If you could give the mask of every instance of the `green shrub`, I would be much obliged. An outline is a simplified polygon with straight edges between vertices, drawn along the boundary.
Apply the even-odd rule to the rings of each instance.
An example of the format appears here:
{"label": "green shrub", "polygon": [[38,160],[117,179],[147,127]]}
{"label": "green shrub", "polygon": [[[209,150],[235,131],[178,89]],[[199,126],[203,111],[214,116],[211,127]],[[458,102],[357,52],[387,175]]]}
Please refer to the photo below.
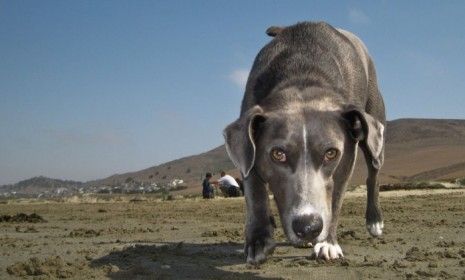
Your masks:
{"label": "green shrub", "polygon": [[457,179],[456,182],[456,183],[461,185],[464,186],[465,186],[465,178],[459,178],[461,179]]}

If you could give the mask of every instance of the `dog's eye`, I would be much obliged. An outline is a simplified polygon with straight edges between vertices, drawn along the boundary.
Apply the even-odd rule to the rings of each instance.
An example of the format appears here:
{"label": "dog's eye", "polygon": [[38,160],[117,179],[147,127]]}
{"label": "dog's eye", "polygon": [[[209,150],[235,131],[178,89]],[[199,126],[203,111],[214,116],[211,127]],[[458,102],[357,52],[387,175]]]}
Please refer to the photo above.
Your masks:
{"label": "dog's eye", "polygon": [[278,148],[274,148],[271,152],[271,156],[274,161],[282,162],[286,162],[286,155],[284,151],[282,149]]}
{"label": "dog's eye", "polygon": [[328,149],[325,154],[324,158],[326,162],[328,162],[333,160],[337,158],[338,154],[338,150],[333,148],[329,149]]}

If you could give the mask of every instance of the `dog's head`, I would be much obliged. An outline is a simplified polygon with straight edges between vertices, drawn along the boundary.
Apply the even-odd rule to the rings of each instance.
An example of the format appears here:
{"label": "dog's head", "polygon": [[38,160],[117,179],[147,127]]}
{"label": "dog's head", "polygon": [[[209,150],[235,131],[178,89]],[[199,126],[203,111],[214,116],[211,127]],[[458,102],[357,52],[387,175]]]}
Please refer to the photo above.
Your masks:
{"label": "dog's head", "polygon": [[240,170],[243,177],[258,176],[268,183],[277,204],[285,231],[290,241],[296,244],[301,244],[325,239],[332,220],[333,209],[338,209],[338,205],[334,205],[333,201],[338,201],[336,196],[342,196],[344,191],[334,186],[344,186],[351,174],[356,155],[357,144],[363,145],[371,158],[373,166],[378,168],[382,163],[383,125],[365,112],[353,106],[327,105],[324,99],[310,102],[295,102],[291,104],[281,104],[277,107],[256,106],[250,109],[239,119],[228,126],[224,132],[228,153],[233,162]]}

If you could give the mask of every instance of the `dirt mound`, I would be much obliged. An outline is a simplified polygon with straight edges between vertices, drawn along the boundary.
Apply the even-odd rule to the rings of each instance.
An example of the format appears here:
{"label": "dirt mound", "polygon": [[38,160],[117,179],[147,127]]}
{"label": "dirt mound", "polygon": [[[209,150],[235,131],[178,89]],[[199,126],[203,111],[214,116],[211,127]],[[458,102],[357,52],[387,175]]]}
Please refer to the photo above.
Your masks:
{"label": "dirt mound", "polygon": [[406,190],[412,190],[416,189],[420,190],[425,189],[446,189],[447,187],[443,184],[436,182],[406,182],[402,183],[384,184],[379,186],[380,191],[385,191]]}
{"label": "dirt mound", "polygon": [[80,228],[78,229],[73,230],[69,233],[69,237],[93,237],[100,236],[101,232],[100,230],[98,231],[92,229],[88,229]]}
{"label": "dirt mound", "polygon": [[87,238],[101,236],[107,234],[120,234],[118,235],[125,234],[149,233],[152,233],[156,231],[148,227],[147,228],[141,227],[128,228],[108,227],[110,228],[102,229],[77,228],[71,231],[70,233],[66,236],[75,238],[82,237]]}
{"label": "dirt mound", "polygon": [[154,230],[148,227],[146,228],[140,227],[128,228],[114,227],[110,227],[106,229],[105,230],[104,232],[108,234],[127,234],[146,233],[153,233],[154,231]]}
{"label": "dirt mound", "polygon": [[206,231],[201,234],[201,237],[225,237],[232,241],[237,241],[242,240],[243,236],[242,230],[238,229],[222,229],[218,230],[210,230]]}
{"label": "dirt mound", "polygon": [[16,226],[15,231],[19,233],[37,233],[38,231],[34,226],[30,226],[24,227],[20,226]]}
{"label": "dirt mound", "polygon": [[7,267],[7,272],[11,275],[23,277],[26,276],[43,276],[61,278],[68,278],[74,276],[77,268],[73,264],[64,262],[59,255],[55,257],[50,257],[42,260],[36,257],[31,258],[25,262],[17,262],[12,265]]}
{"label": "dirt mound", "polygon": [[41,216],[35,213],[29,214],[30,215],[23,213],[19,213],[15,215],[0,215],[0,222],[26,222],[33,223],[46,222],[46,220]]}

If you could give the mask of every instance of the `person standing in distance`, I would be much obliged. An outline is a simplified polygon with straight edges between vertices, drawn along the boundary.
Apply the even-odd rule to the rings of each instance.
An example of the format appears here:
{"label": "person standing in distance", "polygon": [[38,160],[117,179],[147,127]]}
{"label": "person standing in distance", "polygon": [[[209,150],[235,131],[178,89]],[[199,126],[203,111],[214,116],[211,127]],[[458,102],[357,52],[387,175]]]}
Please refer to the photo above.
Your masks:
{"label": "person standing in distance", "polygon": [[209,172],[207,172],[205,178],[202,183],[203,191],[202,189],[202,194],[204,199],[210,199],[214,198],[214,189],[210,180],[212,178],[212,174]]}

